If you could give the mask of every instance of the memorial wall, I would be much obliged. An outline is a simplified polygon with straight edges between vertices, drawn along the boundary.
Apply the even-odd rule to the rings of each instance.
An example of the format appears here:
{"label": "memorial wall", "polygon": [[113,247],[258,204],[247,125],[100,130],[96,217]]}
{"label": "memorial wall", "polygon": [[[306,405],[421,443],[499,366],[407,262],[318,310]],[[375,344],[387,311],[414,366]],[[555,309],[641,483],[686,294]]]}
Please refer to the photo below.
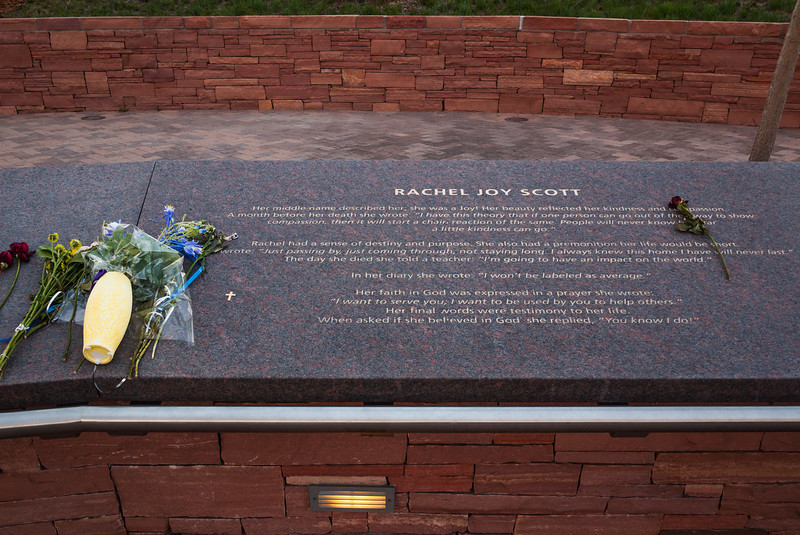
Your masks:
{"label": "memorial wall", "polygon": [[[51,111],[186,110],[313,110],[458,112],[574,115],[751,125],[758,124],[788,23],[767,23],[517,16],[274,16],[112,17],[0,19],[0,115]],[[791,87],[783,115],[782,127],[800,128],[800,89]]]}
{"label": "memorial wall", "polygon": [[[81,365],[80,344],[75,340],[63,361],[67,327],[62,321],[37,331],[16,349],[0,382],[2,408],[12,412],[63,406],[194,405],[320,405],[548,406],[746,404],[775,408],[800,402],[798,328],[797,164],[532,162],[311,162],[168,162],[0,171],[4,188],[0,240],[41,244],[52,231],[90,244],[109,221],[133,222],[154,236],[162,230],[164,205],[210,222],[235,240],[208,260],[206,272],[191,286],[194,343],[162,339],[155,357],[142,359],[138,376],[122,383],[136,342],[128,336],[109,365]],[[800,439],[795,431],[716,432],[572,433],[554,432],[418,433],[320,433],[154,432],[133,435],[86,432],[76,435],[0,439],[0,533],[86,534],[487,533],[728,533],[786,535],[796,532],[800,502]],[[394,486],[395,512],[316,512],[310,510],[308,485],[328,483]],[[23,265],[15,292],[0,313],[0,334],[14,331],[40,281],[41,258]],[[687,218],[667,204],[680,195],[714,238],[677,229]]]}

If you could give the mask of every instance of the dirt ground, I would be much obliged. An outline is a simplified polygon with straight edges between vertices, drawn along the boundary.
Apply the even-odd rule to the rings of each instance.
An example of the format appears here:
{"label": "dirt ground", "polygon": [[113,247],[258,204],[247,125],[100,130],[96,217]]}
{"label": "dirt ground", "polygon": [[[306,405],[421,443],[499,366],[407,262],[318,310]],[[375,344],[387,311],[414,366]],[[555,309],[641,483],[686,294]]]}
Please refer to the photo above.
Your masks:
{"label": "dirt ground", "polygon": [[7,11],[14,9],[23,4],[26,0],[0,0],[0,14],[4,14]]}

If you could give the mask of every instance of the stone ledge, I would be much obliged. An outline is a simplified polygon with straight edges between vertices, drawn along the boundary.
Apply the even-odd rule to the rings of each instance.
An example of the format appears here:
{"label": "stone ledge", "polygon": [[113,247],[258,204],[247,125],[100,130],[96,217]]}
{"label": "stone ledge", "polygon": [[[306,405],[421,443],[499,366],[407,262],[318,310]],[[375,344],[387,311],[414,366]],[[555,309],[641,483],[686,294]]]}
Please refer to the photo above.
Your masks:
{"label": "stone ledge", "polygon": [[238,28],[281,29],[302,28],[339,29],[345,28],[428,29],[518,29],[532,30],[541,29],[604,31],[640,33],[662,33],[700,35],[724,35],[778,37],[785,35],[788,25],[784,23],[670,20],[660,21],[629,19],[586,18],[535,16],[424,16],[364,15],[297,15],[289,16],[261,15],[242,16],[130,17],[72,17],[56,18],[0,19],[0,31],[14,31],[84,29],[150,29],[213,28],[221,29]]}

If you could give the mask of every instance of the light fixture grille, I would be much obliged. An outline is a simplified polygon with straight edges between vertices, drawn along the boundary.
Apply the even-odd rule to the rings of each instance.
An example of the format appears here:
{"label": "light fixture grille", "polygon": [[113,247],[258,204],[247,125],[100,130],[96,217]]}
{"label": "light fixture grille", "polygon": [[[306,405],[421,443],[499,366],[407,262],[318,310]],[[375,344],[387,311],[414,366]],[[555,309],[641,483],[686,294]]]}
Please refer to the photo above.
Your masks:
{"label": "light fixture grille", "polygon": [[390,486],[375,487],[359,486],[333,486],[311,485],[309,489],[310,505],[312,511],[349,511],[382,512],[394,512],[394,506],[395,488]]}

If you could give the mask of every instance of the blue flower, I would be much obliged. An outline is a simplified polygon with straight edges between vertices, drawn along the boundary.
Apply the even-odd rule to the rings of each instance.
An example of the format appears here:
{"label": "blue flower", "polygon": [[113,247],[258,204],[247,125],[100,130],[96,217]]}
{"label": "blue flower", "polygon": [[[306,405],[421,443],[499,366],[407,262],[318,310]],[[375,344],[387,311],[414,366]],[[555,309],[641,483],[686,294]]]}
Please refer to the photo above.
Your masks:
{"label": "blue flower", "polygon": [[175,208],[171,205],[164,205],[164,212],[162,216],[152,221],[158,221],[165,218],[165,226],[168,228],[173,224],[174,220],[174,212]]}
{"label": "blue flower", "polygon": [[202,248],[199,243],[193,240],[188,240],[184,242],[182,247],[184,255],[193,260],[197,258],[202,252]]}
{"label": "blue flower", "polygon": [[108,223],[103,226],[103,233],[104,237],[109,238],[112,236],[116,228],[122,224],[120,219],[118,222],[114,222]]}
{"label": "blue flower", "polygon": [[91,288],[93,289],[96,283],[101,277],[107,273],[107,272],[108,271],[100,269],[93,279],[91,283]]}

